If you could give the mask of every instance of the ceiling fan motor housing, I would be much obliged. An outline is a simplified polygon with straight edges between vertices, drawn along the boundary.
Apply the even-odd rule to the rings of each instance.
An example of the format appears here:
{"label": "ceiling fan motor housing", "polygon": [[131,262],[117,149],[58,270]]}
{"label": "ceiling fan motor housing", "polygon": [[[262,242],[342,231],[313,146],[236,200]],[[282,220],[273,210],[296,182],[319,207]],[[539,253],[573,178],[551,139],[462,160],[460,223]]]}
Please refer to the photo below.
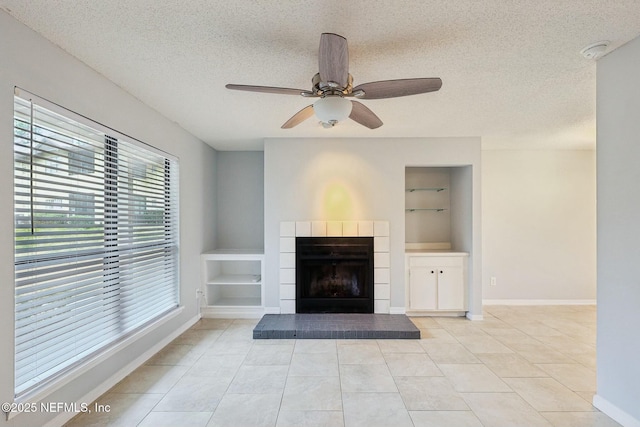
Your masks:
{"label": "ceiling fan motor housing", "polygon": [[316,73],[312,79],[313,91],[316,95],[321,96],[328,94],[338,94],[347,95],[351,94],[353,87],[352,85],[353,81],[353,77],[348,73],[347,86],[342,88],[338,83],[334,82],[323,82],[319,73]]}

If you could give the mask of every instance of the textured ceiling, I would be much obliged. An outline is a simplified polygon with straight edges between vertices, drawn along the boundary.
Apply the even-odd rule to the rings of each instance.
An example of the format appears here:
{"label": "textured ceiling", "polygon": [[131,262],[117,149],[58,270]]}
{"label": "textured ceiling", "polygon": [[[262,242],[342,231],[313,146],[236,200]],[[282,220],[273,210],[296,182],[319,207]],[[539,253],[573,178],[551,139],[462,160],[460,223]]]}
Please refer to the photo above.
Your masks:
{"label": "textured ceiling", "polygon": [[[640,35],[640,0],[488,0],[417,0],[413,1],[273,0],[134,0],[0,0],[0,7],[211,146],[227,150],[261,149],[264,137],[387,137],[482,136],[483,148],[593,148],[595,144],[595,62],[584,59],[578,52],[586,45],[601,40],[611,40],[610,51]],[[380,129],[370,130],[348,120],[331,129],[323,129],[313,117],[290,131],[280,129],[281,124],[312,101],[303,97],[231,91],[223,87],[227,83],[279,86],[310,89],[312,76],[317,72],[318,46],[321,32],[334,32],[347,37],[354,85],[370,81],[418,77],[441,77],[444,85],[439,92],[394,99],[362,101],[385,122]]]}

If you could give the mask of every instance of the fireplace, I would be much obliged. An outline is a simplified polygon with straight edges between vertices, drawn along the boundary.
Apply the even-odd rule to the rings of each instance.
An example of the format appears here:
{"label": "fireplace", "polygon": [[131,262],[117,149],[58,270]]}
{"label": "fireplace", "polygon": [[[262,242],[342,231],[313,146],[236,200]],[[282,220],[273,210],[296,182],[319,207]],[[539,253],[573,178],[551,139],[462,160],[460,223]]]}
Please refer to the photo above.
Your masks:
{"label": "fireplace", "polygon": [[296,237],[296,313],[374,313],[374,267],[373,263],[374,237]]}

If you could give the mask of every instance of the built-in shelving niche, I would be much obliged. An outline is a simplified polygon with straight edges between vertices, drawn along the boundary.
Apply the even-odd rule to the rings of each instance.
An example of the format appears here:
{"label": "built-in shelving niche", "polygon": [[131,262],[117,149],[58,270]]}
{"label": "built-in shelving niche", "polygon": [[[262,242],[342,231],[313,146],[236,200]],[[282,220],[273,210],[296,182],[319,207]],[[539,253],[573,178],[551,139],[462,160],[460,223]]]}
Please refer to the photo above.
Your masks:
{"label": "built-in shelving niche", "polygon": [[432,167],[407,167],[405,171],[405,226],[407,243],[435,243],[450,242],[450,168]]}
{"label": "built-in shelving niche", "polygon": [[405,240],[407,247],[424,244],[443,249],[453,248],[470,234],[469,226],[471,215],[471,166],[441,167],[412,167],[405,168]]}

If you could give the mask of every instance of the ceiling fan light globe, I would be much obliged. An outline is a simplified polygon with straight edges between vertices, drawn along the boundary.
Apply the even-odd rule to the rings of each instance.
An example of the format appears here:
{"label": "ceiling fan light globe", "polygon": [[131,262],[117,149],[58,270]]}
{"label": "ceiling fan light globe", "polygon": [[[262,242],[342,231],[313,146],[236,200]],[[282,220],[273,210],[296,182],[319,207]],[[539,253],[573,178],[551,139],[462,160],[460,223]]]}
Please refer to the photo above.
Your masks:
{"label": "ceiling fan light globe", "polygon": [[333,96],[327,96],[316,101],[313,105],[314,112],[318,119],[324,123],[339,122],[348,118],[351,113],[352,107],[351,101],[339,96],[335,95]]}

